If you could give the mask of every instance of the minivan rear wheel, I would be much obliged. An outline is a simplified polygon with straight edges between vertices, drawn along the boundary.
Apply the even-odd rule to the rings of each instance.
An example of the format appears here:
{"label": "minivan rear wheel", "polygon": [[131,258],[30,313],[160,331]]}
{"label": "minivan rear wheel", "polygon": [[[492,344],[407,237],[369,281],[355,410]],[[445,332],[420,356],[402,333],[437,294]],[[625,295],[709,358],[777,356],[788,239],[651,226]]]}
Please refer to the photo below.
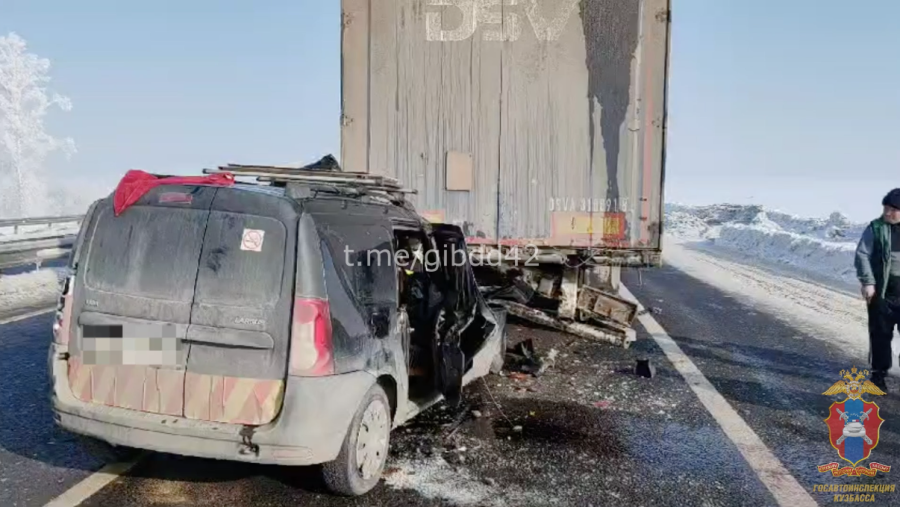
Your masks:
{"label": "minivan rear wheel", "polygon": [[337,459],[323,465],[323,478],[328,489],[334,493],[349,496],[360,496],[371,490],[380,481],[389,451],[391,424],[391,409],[389,400],[383,388],[376,383],[367,393],[352,420]]}

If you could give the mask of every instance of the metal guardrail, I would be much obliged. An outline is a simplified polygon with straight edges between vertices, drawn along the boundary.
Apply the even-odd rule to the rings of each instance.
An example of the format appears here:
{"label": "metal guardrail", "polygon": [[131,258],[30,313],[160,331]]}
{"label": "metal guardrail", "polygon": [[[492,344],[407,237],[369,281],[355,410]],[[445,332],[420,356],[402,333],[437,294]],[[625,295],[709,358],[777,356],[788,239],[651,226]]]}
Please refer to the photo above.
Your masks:
{"label": "metal guardrail", "polygon": [[0,219],[0,228],[10,227],[14,227],[14,234],[19,232],[19,227],[34,225],[48,225],[48,227],[52,227],[54,225],[81,221],[84,215],[69,215],[71,216],[47,217],[33,217],[10,219]]}
{"label": "metal guardrail", "polygon": [[0,220],[0,228],[13,227],[15,235],[20,234],[20,227],[36,225],[48,225],[47,230],[27,231],[28,237],[21,238],[13,237],[8,239],[0,235],[0,270],[34,264],[37,268],[45,261],[58,259],[66,257],[75,241],[76,234],[72,233],[67,234],[52,230],[52,226],[69,223],[79,223],[84,215],[72,215],[56,217],[37,217]]}

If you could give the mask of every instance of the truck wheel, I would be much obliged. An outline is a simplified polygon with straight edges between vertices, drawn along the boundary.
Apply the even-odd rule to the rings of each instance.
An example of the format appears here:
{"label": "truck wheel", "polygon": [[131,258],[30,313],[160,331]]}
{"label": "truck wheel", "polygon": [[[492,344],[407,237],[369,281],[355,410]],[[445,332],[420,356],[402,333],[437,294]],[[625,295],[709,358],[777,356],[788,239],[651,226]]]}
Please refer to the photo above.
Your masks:
{"label": "truck wheel", "polygon": [[391,424],[391,407],[387,396],[382,387],[376,384],[367,393],[352,420],[337,459],[323,465],[323,478],[328,489],[334,493],[347,496],[360,496],[371,490],[380,481],[389,451]]}

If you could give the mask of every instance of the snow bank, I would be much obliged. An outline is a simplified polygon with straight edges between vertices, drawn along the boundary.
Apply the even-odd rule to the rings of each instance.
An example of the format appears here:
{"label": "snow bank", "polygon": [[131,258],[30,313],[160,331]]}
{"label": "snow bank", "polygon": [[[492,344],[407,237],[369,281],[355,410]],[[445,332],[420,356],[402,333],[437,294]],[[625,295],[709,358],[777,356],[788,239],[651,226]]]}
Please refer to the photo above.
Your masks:
{"label": "snow bank", "polygon": [[849,242],[828,242],[813,237],[782,231],[764,231],[747,225],[728,225],[721,228],[719,235],[714,244],[739,251],[744,254],[814,272],[824,276],[845,282],[855,281],[855,271],[853,260],[856,244]]}
{"label": "snow bank", "polygon": [[66,272],[64,268],[49,268],[21,274],[0,276],[0,316],[6,316],[27,309],[38,309],[53,306],[57,300],[59,291]]}
{"label": "snow bank", "polygon": [[843,284],[856,283],[853,254],[866,223],[852,223],[844,216],[836,211],[826,218],[806,218],[766,209],[757,205],[733,205],[689,206],[669,203],[666,207],[665,220],[666,235],[683,240],[702,243],[706,247],[720,248],[747,257],[792,268]]}

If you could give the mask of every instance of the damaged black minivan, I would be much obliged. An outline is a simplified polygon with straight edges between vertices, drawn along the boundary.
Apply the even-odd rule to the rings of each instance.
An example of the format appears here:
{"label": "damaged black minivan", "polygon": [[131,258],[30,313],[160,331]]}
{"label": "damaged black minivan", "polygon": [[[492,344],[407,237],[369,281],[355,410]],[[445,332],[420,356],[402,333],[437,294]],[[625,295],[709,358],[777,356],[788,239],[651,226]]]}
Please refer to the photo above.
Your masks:
{"label": "damaged black minivan", "polygon": [[359,174],[231,165],[213,173],[255,177],[266,183],[208,182],[201,177],[176,178],[142,174],[148,180],[92,204],[85,218],[70,259],[70,272],[61,295],[49,355],[53,410],[59,426],[115,449],[143,449],[198,457],[284,465],[322,465],[325,482],[335,494],[362,495],[378,484],[387,457],[391,430],[440,400],[458,402],[463,385],[503,366],[505,314],[488,306],[476,286],[460,227],[424,222],[391,182]]}

